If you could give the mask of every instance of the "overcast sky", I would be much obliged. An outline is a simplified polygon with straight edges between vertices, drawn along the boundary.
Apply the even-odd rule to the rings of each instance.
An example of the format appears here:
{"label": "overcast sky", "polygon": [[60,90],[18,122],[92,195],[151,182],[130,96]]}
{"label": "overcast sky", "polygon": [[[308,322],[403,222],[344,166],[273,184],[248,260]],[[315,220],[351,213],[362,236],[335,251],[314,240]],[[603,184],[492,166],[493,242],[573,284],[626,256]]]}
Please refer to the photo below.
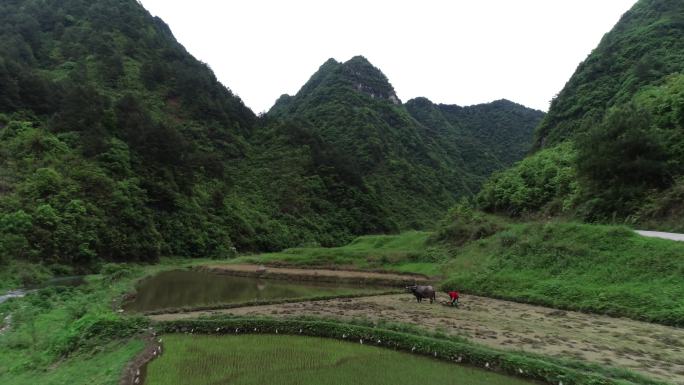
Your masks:
{"label": "overcast sky", "polygon": [[294,94],[328,57],[343,62],[356,55],[363,55],[384,72],[403,101],[423,95],[437,103],[470,105],[504,98],[545,111],[552,97],[560,91],[575,69],[636,0],[348,0],[342,1],[306,0],[249,0],[237,1],[195,0],[189,1],[141,0],[148,10],[169,24],[176,37],[195,57],[209,64],[219,79],[256,112],[267,111],[282,93]]}

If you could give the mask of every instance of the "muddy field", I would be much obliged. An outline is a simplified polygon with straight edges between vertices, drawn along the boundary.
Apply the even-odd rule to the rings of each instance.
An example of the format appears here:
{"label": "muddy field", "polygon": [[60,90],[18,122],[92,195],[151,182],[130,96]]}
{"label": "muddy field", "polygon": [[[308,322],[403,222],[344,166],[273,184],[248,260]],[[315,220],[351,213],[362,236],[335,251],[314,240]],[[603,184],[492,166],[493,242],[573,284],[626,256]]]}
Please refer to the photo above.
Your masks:
{"label": "muddy field", "polygon": [[[166,320],[197,317],[203,315],[217,314],[264,315],[285,317],[301,315],[343,318],[366,318],[408,323],[450,334],[462,336],[475,342],[502,349],[520,350],[558,357],[570,358],[617,367],[627,368],[646,375],[678,384],[684,384],[684,329],[670,327],[629,320],[565,311],[463,294],[461,308],[452,308],[427,302],[416,303],[412,296],[406,294],[271,305],[202,312],[152,316],[157,320]],[[446,297],[442,294],[441,301],[446,301]]]}

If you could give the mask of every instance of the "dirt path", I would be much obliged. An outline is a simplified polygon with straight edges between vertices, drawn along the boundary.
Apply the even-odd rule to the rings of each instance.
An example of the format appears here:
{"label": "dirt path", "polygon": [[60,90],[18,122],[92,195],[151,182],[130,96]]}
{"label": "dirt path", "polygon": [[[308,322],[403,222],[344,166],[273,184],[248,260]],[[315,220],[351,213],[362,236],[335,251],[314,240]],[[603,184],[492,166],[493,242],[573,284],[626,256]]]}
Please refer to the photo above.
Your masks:
{"label": "dirt path", "polygon": [[307,280],[341,282],[359,282],[394,285],[399,284],[411,284],[417,282],[425,282],[427,278],[421,275],[382,273],[376,272],[341,270],[311,269],[284,267],[267,267],[261,272],[259,265],[239,264],[218,264],[212,265],[197,266],[198,269],[205,270],[220,274],[227,274],[241,276],[258,276],[264,278],[269,278],[299,280]]}
{"label": "dirt path", "polygon": [[430,329],[465,337],[475,342],[498,348],[531,352],[559,357],[570,358],[630,369],[652,377],[684,385],[684,329],[670,327],[624,319],[620,319],[574,312],[568,312],[535,306],[469,295],[462,295],[462,306],[457,309],[427,302],[419,304],[409,295],[387,295],[352,299],[341,299],[249,307],[214,311],[159,315],[150,317],[156,320],[182,319],[214,314],[264,315],[284,317],[302,315],[342,318],[365,318],[409,323]]}
{"label": "dirt path", "polygon": [[647,237],[666,239],[670,240],[679,241],[684,241],[684,234],[671,233],[654,231],[645,231],[637,230],[636,232],[641,235]]}

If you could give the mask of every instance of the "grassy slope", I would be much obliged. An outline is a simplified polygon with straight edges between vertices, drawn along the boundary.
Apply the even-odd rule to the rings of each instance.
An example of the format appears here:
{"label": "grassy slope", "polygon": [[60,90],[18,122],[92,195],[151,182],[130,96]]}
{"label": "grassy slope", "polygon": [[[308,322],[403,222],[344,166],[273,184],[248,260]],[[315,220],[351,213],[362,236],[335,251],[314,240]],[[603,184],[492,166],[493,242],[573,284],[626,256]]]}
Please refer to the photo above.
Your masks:
{"label": "grassy slope", "polygon": [[513,225],[489,238],[469,244],[455,251],[454,257],[446,267],[449,278],[444,284],[480,294],[545,305],[552,307],[594,312],[677,325],[684,325],[684,286],[681,281],[684,276],[684,243],[641,237],[624,227],[591,225],[571,223],[529,223]]}
{"label": "grassy slope", "polygon": [[114,343],[103,346],[103,351],[93,355],[87,354],[78,355],[62,362],[58,362],[54,366],[43,370],[21,371],[8,374],[0,374],[0,380],[5,385],[20,384],[61,385],[66,384],[118,384],[123,368],[128,361],[143,349],[144,343],[140,340],[131,340],[123,343]]}
{"label": "grassy slope", "polygon": [[143,276],[179,266],[171,260],[158,265],[143,267],[131,265],[109,266],[108,274],[89,276],[87,283],[77,288],[67,289],[48,288],[34,292],[23,298],[10,300],[0,305],[0,326],[7,315],[12,315],[12,329],[0,334],[0,383],[4,385],[23,384],[118,384],[123,366],[143,348],[143,342],[135,337],[148,323],[144,319],[117,314],[112,311],[112,302],[132,289],[135,281]]}
{"label": "grassy slope", "polygon": [[[319,266],[336,265],[348,267],[411,272],[446,276],[441,286],[457,288],[470,293],[496,297],[566,309],[593,312],[675,325],[684,325],[684,286],[681,281],[684,276],[684,243],[641,237],[624,227],[555,222],[547,223],[506,223],[502,218],[493,218],[491,226],[487,226],[487,219],[464,225],[472,234],[463,233],[454,228],[440,241],[436,241],[440,234],[430,239],[430,233],[409,232],[394,236],[374,236],[360,237],[347,246],[336,248],[306,248],[290,249],[283,252],[243,258],[239,262],[285,263],[303,266]],[[448,236],[459,238],[458,244],[452,239]]]}
{"label": "grassy slope", "polygon": [[492,373],[371,346],[365,346],[344,342],[310,337],[261,335],[229,336],[225,337],[203,336],[169,335],[164,337],[165,354],[150,364],[146,383],[150,385],[187,383],[187,378],[193,378],[193,385],[214,384],[226,381],[237,384],[357,384],[361,378],[365,384],[414,384],[417,378],[421,378],[421,382],[433,384],[467,384],[471,385],[486,384],[524,384],[529,382]]}
{"label": "grassy slope", "polygon": [[440,273],[438,262],[444,257],[442,250],[426,247],[426,242],[430,234],[429,232],[411,231],[396,235],[373,235],[358,237],[350,243],[344,246],[331,248],[311,247],[305,248],[291,248],[278,253],[271,253],[239,258],[233,261],[237,263],[285,263],[300,266],[313,266],[344,267],[360,269],[371,269],[417,273],[429,275],[434,275]]}

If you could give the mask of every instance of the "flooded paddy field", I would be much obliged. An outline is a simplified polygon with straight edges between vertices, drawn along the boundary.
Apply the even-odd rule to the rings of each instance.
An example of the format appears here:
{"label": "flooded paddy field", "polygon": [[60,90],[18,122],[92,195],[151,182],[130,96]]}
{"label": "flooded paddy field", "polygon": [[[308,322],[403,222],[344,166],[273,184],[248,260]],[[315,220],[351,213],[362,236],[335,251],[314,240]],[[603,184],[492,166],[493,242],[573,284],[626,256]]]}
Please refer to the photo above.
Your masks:
{"label": "flooded paddy field", "polygon": [[188,308],[214,305],[219,304],[234,304],[285,299],[371,294],[389,291],[387,287],[360,285],[361,284],[269,279],[219,274],[208,271],[186,270],[174,270],[160,273],[139,283],[135,297],[123,305],[126,311],[147,312],[163,309]]}

